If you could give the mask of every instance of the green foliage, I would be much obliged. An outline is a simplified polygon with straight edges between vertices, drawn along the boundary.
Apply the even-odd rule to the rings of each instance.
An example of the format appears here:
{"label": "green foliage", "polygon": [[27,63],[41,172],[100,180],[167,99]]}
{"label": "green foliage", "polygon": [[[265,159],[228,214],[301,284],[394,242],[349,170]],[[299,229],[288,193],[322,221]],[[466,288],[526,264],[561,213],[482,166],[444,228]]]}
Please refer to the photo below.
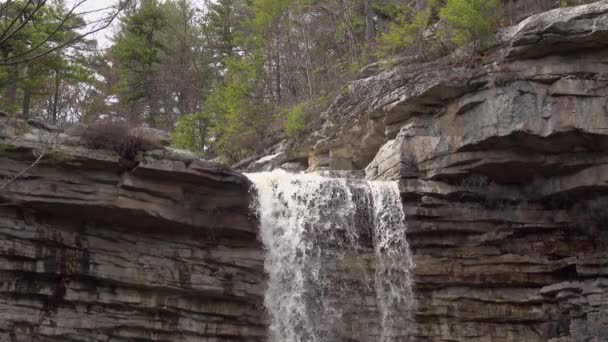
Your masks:
{"label": "green foliage", "polygon": [[383,16],[392,20],[399,20],[407,15],[411,14],[411,8],[408,6],[404,6],[398,3],[390,2],[386,3],[375,3],[374,8],[377,13]]}
{"label": "green foliage", "polygon": [[[172,131],[173,145],[196,151],[207,157],[220,156],[230,162],[263,150],[286,136],[298,137],[308,122],[317,123],[315,115],[325,110],[324,96],[344,92],[344,85],[364,68],[366,73],[377,67],[365,68],[378,57],[390,57],[405,53],[426,58],[434,56],[445,43],[436,34],[440,6],[448,4],[440,13],[445,25],[444,37],[460,44],[485,37],[495,28],[499,0],[432,0],[420,1],[386,0],[222,0],[195,2],[188,0],[133,0],[121,17],[112,48],[95,56],[71,54],[68,59],[57,53],[13,69],[0,69],[0,84],[18,84],[18,100],[7,101],[10,91],[0,91],[0,99],[18,109],[27,91],[37,98],[37,111],[44,113],[63,111],[83,121],[93,122],[101,116]],[[49,1],[36,24],[11,41],[10,54],[18,53],[34,42],[40,42],[59,17],[61,0]],[[48,42],[52,46],[73,36],[75,31],[65,30]],[[12,4],[25,4],[28,0],[13,0]],[[76,18],[70,26],[77,27],[80,19]],[[0,17],[0,29],[6,24]],[[81,92],[83,97],[70,97]]]}
{"label": "green foliage", "polygon": [[248,27],[250,24],[249,15],[251,10],[247,0],[219,0],[208,3],[208,13],[204,19],[204,32],[210,38],[215,50],[214,55],[218,58],[218,62],[223,66],[225,66],[223,62],[225,58],[233,57],[240,43],[247,40],[249,31]]}
{"label": "green foliage", "polygon": [[207,142],[209,130],[209,125],[210,121],[205,112],[194,114],[188,114],[183,116],[177,121],[176,126],[171,135],[173,144],[175,147],[197,152],[204,155],[207,147]]}
{"label": "green foliage", "polygon": [[388,32],[381,35],[379,39],[378,49],[381,57],[385,57],[396,54],[406,48],[417,46],[421,47],[425,40],[423,35],[429,24],[431,13],[431,9],[426,9],[411,16],[402,16],[399,21],[400,22],[390,24]]}
{"label": "green foliage", "polygon": [[568,7],[577,6],[585,4],[588,4],[596,1],[598,0],[560,0],[560,7]]}
{"label": "green foliage", "polygon": [[306,124],[306,110],[308,106],[307,102],[302,102],[289,109],[291,110],[280,112],[279,115],[285,119],[283,124],[285,131],[291,137],[295,136],[301,132],[305,128]]}
{"label": "green foliage", "polygon": [[[1,102],[8,111],[16,113],[21,109],[23,116],[35,117],[57,123],[59,115],[66,116],[60,113],[63,109],[67,96],[56,95],[60,87],[75,94],[78,87],[85,84],[91,84],[94,80],[88,64],[89,58],[82,52],[94,47],[96,42],[84,39],[77,39],[82,32],[77,29],[87,28],[84,19],[75,13],[68,14],[64,1],[54,1],[42,2],[18,0],[6,2],[3,6],[3,10],[0,14],[0,32],[7,33],[0,41],[0,65],[8,60],[8,65],[0,67],[0,88],[6,88],[0,94]],[[16,17],[18,25],[10,25]],[[73,48],[53,50],[63,46]]]}
{"label": "green foliage", "polygon": [[259,133],[266,127],[269,118],[264,104],[256,101],[253,96],[260,76],[261,68],[260,59],[253,57],[234,57],[226,60],[227,69],[224,82],[216,85],[204,104],[204,114],[210,122],[211,132],[214,137],[213,146],[215,151],[231,161],[235,161],[243,157],[259,144]]}
{"label": "green foliage", "polygon": [[252,21],[253,26],[258,33],[263,34],[269,30],[287,13],[287,9],[295,3],[291,0],[254,0],[253,4],[254,12],[254,18]]}
{"label": "green foliage", "polygon": [[460,46],[476,41],[483,43],[487,41],[494,33],[503,14],[502,4],[500,0],[448,0],[446,6],[440,10],[439,17],[446,21],[446,27],[442,33],[448,36],[452,42]]}
{"label": "green foliage", "polygon": [[176,126],[173,132],[171,133],[172,143],[176,148],[185,149],[193,151],[197,151],[200,150],[200,138],[197,127],[199,119],[193,114],[186,114],[178,119]]}
{"label": "green foliage", "polygon": [[[210,27],[211,18],[205,21],[200,11],[188,0],[159,1],[155,0],[141,0],[140,4],[130,9],[125,17],[121,18],[121,27],[115,38],[115,43],[110,54],[110,62],[114,64],[114,73],[109,76],[116,81],[112,89],[119,97],[118,115],[136,123],[144,122],[153,127],[168,130],[173,129],[178,119],[183,116],[201,112],[204,99],[209,93],[214,82],[223,72],[223,53],[229,54],[232,48],[233,41],[228,41],[213,50],[205,39],[225,39],[219,33],[226,31],[231,33],[234,28]],[[225,25],[224,19],[232,22],[232,18],[220,18],[220,5],[232,2],[222,1],[213,5],[213,22],[219,25]]]}
{"label": "green foliage", "polygon": [[158,34],[167,26],[167,20],[164,12],[157,0],[143,0],[140,7],[132,13],[121,20],[121,28],[113,47],[112,52],[122,77],[117,89],[119,96],[123,102],[133,102],[143,98],[152,99],[150,78],[158,70],[161,59],[161,52],[165,49]]}
{"label": "green foliage", "polygon": [[388,30],[380,35],[378,47],[378,55],[382,58],[389,58],[405,51],[412,51],[417,55],[424,55],[436,45],[437,37],[431,27],[436,20],[440,7],[440,0],[429,0],[425,8],[416,11],[412,8],[407,6],[398,11],[399,15],[389,25]]}

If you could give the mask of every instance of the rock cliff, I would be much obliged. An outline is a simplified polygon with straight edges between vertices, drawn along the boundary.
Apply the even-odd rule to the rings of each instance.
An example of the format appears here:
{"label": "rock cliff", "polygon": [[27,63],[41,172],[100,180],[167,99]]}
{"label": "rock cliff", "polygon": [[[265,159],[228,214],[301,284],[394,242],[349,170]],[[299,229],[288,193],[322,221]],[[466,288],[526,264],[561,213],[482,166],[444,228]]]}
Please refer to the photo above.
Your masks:
{"label": "rock cliff", "polygon": [[[498,34],[495,46],[474,58],[453,56],[423,64],[397,66],[351,83],[323,115],[323,127],[303,141],[287,142],[269,151],[269,155],[249,165],[249,169],[365,170],[368,178],[399,180],[408,223],[408,238],[415,257],[417,303],[415,341],[510,342],[604,342],[608,333],[608,2],[601,1],[588,5],[555,10],[534,15]],[[266,320],[262,303],[264,284],[262,248],[257,240],[256,224],[249,216],[248,182],[243,176],[215,163],[201,161],[188,154],[166,148],[139,153],[135,160],[126,160],[113,152],[78,147],[78,137],[1,118],[2,151],[0,173],[6,180],[0,191],[0,341],[91,341],[266,341]]]}
{"label": "rock cliff", "polygon": [[416,261],[416,291],[418,302],[416,341],[549,341],[554,342],[607,341],[608,331],[608,163],[608,0],[588,5],[554,10],[535,15],[499,33],[495,46],[476,57],[451,56],[425,64],[402,65],[352,82],[324,114],[322,128],[302,141],[277,147],[272,155],[249,166],[254,169],[292,168],[357,170],[365,168],[368,179],[399,179],[409,226],[408,236]]}
{"label": "rock cliff", "polygon": [[145,152],[134,161],[125,160],[114,152],[79,147],[79,137],[0,117],[0,133],[3,139],[0,172],[2,179],[0,214],[0,341],[265,341],[266,329],[262,300],[264,285],[262,250],[256,239],[256,223],[249,218],[248,180],[218,164],[201,161],[186,153],[164,149]]}
{"label": "rock cliff", "polygon": [[419,300],[416,341],[607,341],[608,330],[608,134],[608,0],[589,5],[546,12],[531,17],[499,34],[497,45],[473,62],[452,57],[424,65],[400,66],[352,83],[324,114],[325,123],[318,133],[287,154],[283,161],[300,161],[311,170],[366,168],[367,177],[400,180],[409,229],[407,234],[416,259],[416,292]]}

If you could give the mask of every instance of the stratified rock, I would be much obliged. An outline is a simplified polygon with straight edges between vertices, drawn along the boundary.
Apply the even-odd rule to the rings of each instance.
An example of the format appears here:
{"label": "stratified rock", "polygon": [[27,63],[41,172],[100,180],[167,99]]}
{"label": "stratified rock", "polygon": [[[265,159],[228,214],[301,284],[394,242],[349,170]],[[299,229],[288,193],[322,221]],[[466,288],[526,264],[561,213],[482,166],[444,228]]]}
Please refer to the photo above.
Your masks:
{"label": "stratified rock", "polygon": [[[454,118],[468,118],[464,113],[482,104],[477,110],[482,111],[493,106],[491,110],[522,111],[511,114],[523,116],[532,104],[529,94],[545,93],[553,102],[548,105],[566,110],[588,110],[593,108],[565,108],[565,104],[555,103],[559,96],[601,97],[606,94],[603,75],[605,54],[608,46],[608,2],[601,1],[588,5],[554,10],[529,17],[518,25],[503,30],[498,36],[498,45],[481,57],[452,56],[426,64],[408,63],[382,72],[377,75],[353,81],[322,116],[325,121],[321,129],[290,151],[289,156],[309,155],[309,170],[324,169],[363,169],[370,163],[382,145],[394,138],[404,125],[424,126],[428,116],[444,116],[449,108],[457,106]],[[588,101],[590,106],[602,106],[600,100]],[[545,117],[557,108],[543,108]],[[520,106],[517,101],[528,101]],[[512,101],[510,105],[499,101]],[[485,120],[493,119],[489,115]]]}
{"label": "stratified rock", "polygon": [[474,60],[449,58],[425,64],[403,65],[352,82],[323,114],[323,127],[284,155],[288,158],[307,154],[309,170],[364,169],[368,178],[400,180],[408,224],[408,238],[416,260],[416,290],[418,301],[416,341],[570,342],[605,341],[608,334],[607,268],[608,262],[608,106],[608,1],[600,1],[589,5],[559,9],[532,16],[499,34],[496,45]]}
{"label": "stratified rock", "polygon": [[[167,149],[148,151],[139,155],[135,164],[126,164],[113,152],[61,144],[58,133],[2,119],[0,136],[4,136],[0,172],[4,181],[0,193],[0,341],[266,341],[266,322],[262,301],[264,285],[262,248],[257,241],[257,224],[249,216],[249,184],[246,178],[217,163],[204,161],[179,151]],[[30,168],[38,156],[42,156],[39,162]]]}
{"label": "stratified rock", "polygon": [[[399,180],[408,227],[408,239],[415,258],[415,289],[418,305],[414,337],[416,341],[503,342],[605,342],[608,331],[608,68],[608,0],[589,5],[555,10],[533,16],[499,34],[496,45],[474,60],[449,58],[425,64],[403,65],[352,82],[323,115],[323,127],[300,143],[285,142],[237,166],[254,172],[282,167],[293,170],[365,170],[367,178]],[[200,160],[190,153],[164,148],[144,152],[127,161],[112,152],[78,147],[78,130],[60,133],[48,127],[25,125],[0,115],[0,137],[3,142],[0,172],[6,180],[21,176],[0,190],[0,274],[0,340],[89,341],[265,341],[267,326],[262,303],[263,281],[263,254],[255,222],[248,217],[249,196],[247,179],[220,163]],[[367,322],[364,333],[354,332],[353,337],[378,336],[378,325],[364,315],[374,315],[373,302],[362,296],[353,300],[359,319]],[[359,278],[346,257],[335,271]],[[40,164],[28,169],[43,152]],[[536,3],[541,9],[554,0]]]}
{"label": "stratified rock", "polygon": [[270,171],[276,169],[283,169],[290,172],[298,172],[306,170],[307,166],[291,154],[289,150],[291,146],[285,140],[267,150],[267,154],[262,157],[254,157],[250,159],[246,159],[234,166],[247,172],[259,172]]}

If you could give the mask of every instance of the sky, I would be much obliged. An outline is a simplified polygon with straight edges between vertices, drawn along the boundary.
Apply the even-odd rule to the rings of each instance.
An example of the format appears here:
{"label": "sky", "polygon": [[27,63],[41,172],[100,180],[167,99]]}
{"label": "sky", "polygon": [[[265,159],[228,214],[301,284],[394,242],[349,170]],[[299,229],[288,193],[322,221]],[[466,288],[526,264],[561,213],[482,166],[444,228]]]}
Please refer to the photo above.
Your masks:
{"label": "sky", "polygon": [[[119,0],[86,0],[83,4],[79,6],[77,12],[86,12],[93,11],[109,7],[115,5]],[[96,33],[94,37],[98,41],[100,49],[106,48],[111,45],[111,38],[113,30],[113,26],[106,29]],[[92,13],[85,15],[85,18],[88,22],[96,20],[108,15],[108,11],[104,11]],[[66,7],[71,8],[72,5],[82,0],[66,0]]]}
{"label": "sky", "polygon": [[[106,8],[116,5],[119,0],[87,0],[79,6],[79,10],[76,12],[88,12]],[[93,37],[98,41],[100,49],[109,48],[112,44],[111,38],[116,27],[118,20],[115,20],[112,26],[95,34]],[[107,15],[111,9],[109,10],[92,13],[85,15],[85,18],[88,22],[100,19]],[[75,3],[77,3],[83,0],[66,0],[66,6],[69,10]],[[190,0],[190,3],[200,8],[204,2],[203,0]]]}

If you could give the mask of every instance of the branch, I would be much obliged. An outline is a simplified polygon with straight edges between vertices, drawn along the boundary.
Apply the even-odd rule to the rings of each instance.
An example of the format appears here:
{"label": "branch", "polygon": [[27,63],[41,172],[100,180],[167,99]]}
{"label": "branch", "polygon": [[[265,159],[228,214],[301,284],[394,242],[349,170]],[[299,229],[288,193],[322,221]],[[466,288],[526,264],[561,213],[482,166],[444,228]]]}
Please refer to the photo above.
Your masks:
{"label": "branch", "polygon": [[[6,59],[0,62],[0,66],[4,66],[15,65],[32,61],[45,56],[51,53],[61,49],[74,43],[86,37],[108,28],[112,23],[118,16],[126,7],[126,5],[117,10],[112,16],[110,16],[105,24],[93,30],[87,32],[67,41],[39,54],[26,58],[19,60],[10,60],[14,58]],[[132,0],[128,0],[125,4],[130,2]]]}
{"label": "branch", "polygon": [[[0,41],[3,41],[4,37],[9,33],[12,28],[16,23],[19,19],[21,15],[25,13],[25,11],[30,4],[32,0],[28,0],[25,4],[24,6],[19,12],[12,20],[10,23],[4,30],[0,36]],[[5,8],[8,16],[9,7],[8,9],[9,2],[7,2],[4,6],[3,11]]]}
{"label": "branch", "polygon": [[10,57],[5,59],[4,62],[8,60],[18,58],[26,55],[38,49],[52,38],[58,32],[63,28],[65,24],[70,18],[75,17],[71,15],[75,10],[87,0],[81,0],[74,5],[57,26],[53,32],[49,34],[46,38],[36,45],[30,48],[26,51],[16,55]]}
{"label": "branch", "polygon": [[34,9],[23,21],[18,27],[7,35],[6,35],[12,27],[25,12],[27,8],[31,2],[31,0],[28,1],[21,11],[13,20],[7,29],[4,31],[0,37],[0,45],[4,43],[27,25],[36,13],[43,7],[44,7],[47,0],[43,0],[39,2]]}
{"label": "branch", "polygon": [[33,168],[39,163],[46,153],[47,149],[45,147],[35,161],[22,171],[11,179],[6,182],[5,183],[5,184],[0,187],[0,191],[2,191],[7,188],[7,187]]}
{"label": "branch", "polygon": [[3,15],[2,13],[6,10],[8,13],[8,9],[9,5],[13,2],[11,0],[7,0],[5,3],[1,4],[0,5],[0,19],[1,19]]}
{"label": "branch", "polygon": [[[0,192],[4,190],[11,184],[17,180],[30,170],[40,163],[42,159],[50,148],[52,150],[55,143],[61,132],[60,130],[54,134],[54,136],[48,140],[47,139],[46,145],[42,150],[40,154],[35,161],[15,176],[9,180],[4,183],[0,188]],[[13,142],[20,137],[16,137],[10,142]],[[34,153],[35,156],[35,152]]]}

